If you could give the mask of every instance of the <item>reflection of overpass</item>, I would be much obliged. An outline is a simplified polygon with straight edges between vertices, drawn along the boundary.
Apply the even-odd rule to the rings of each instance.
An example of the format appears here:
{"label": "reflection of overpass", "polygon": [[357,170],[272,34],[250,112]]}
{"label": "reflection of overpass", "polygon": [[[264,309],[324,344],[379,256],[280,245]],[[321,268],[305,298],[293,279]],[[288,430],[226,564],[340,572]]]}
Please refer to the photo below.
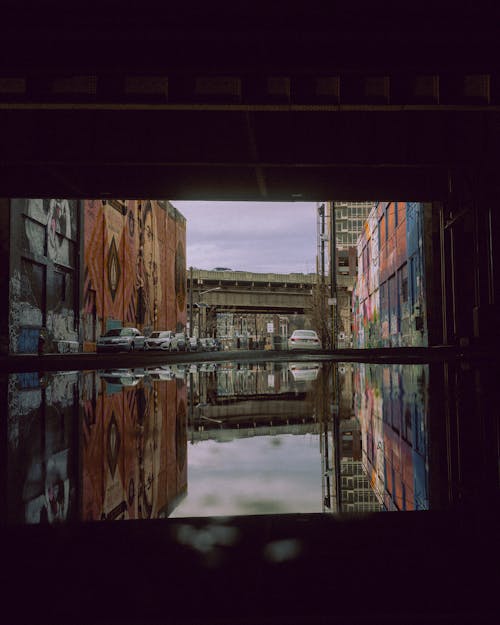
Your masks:
{"label": "reflection of overpass", "polygon": [[297,399],[281,400],[271,400],[248,400],[228,404],[203,406],[195,416],[195,421],[199,423],[206,421],[219,421],[226,427],[240,427],[253,426],[258,424],[268,426],[300,421],[312,421],[312,405],[306,401],[297,401]]}
{"label": "reflection of overpass", "polygon": [[289,434],[295,435],[308,434],[320,434],[320,423],[310,423],[302,424],[298,424],[266,426],[255,428],[221,429],[210,429],[196,430],[192,432],[191,439],[194,442],[199,442],[205,440],[215,440],[219,442],[228,442],[236,438],[248,438],[258,436],[275,436]]}
{"label": "reflection of overpass", "polygon": [[220,311],[282,313],[293,312],[302,313],[312,305],[311,291],[317,279],[317,274],[305,274],[295,273],[289,274],[257,273],[234,271],[219,271],[193,270],[191,286],[191,277],[188,273],[188,289],[193,288],[193,305],[202,304],[215,307]]}

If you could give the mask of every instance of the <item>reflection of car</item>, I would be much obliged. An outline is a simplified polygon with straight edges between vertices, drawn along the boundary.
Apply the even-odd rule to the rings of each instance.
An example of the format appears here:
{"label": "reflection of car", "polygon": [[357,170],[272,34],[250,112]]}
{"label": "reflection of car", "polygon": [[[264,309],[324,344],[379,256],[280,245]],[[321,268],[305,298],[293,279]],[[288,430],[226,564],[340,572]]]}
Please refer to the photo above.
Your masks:
{"label": "reflection of car", "polygon": [[295,330],[289,338],[288,341],[288,349],[292,350],[305,349],[307,350],[312,349],[321,349],[321,344],[319,340],[318,336],[316,332],[312,330]]}
{"label": "reflection of car", "polygon": [[146,338],[145,343],[145,348],[150,350],[159,349],[168,351],[172,349],[172,341],[175,335],[174,331],[153,331],[150,336]]}
{"label": "reflection of car", "polygon": [[166,366],[162,366],[152,369],[148,369],[148,374],[151,379],[156,380],[170,380],[175,379],[175,374],[170,367]]}
{"label": "reflection of car", "polygon": [[136,349],[145,349],[145,338],[137,328],[129,327],[125,328],[117,328],[108,330],[105,334],[98,338],[96,345],[97,352],[124,351],[133,351]]}
{"label": "reflection of car", "polygon": [[144,376],[142,372],[138,374],[135,370],[129,369],[115,369],[111,370],[106,370],[100,373],[100,377],[109,384],[129,387],[136,386]]}
{"label": "reflection of car", "polygon": [[218,351],[219,347],[218,343],[215,338],[208,337],[200,339],[201,347],[199,348],[205,351]]}
{"label": "reflection of car", "polygon": [[304,381],[309,381],[316,380],[320,369],[320,363],[313,363],[305,362],[303,363],[289,363],[289,369],[295,381],[299,382]]}
{"label": "reflection of car", "polygon": [[201,363],[199,367],[199,370],[203,372],[213,372],[217,370],[217,364],[215,363],[210,362],[208,363]]}

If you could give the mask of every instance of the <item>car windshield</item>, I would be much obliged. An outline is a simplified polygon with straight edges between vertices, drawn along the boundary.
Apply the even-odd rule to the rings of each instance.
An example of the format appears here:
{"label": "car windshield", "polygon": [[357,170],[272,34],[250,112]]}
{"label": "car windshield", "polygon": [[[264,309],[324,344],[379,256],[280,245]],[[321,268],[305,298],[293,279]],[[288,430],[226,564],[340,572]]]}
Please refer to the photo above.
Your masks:
{"label": "car windshield", "polygon": [[104,336],[109,337],[118,336],[122,335],[121,334],[122,329],[118,328],[114,329],[111,329],[106,332]]}
{"label": "car windshield", "polygon": [[303,330],[301,331],[297,331],[293,333],[293,336],[297,337],[308,338],[315,338],[317,333],[313,331],[309,331]]}

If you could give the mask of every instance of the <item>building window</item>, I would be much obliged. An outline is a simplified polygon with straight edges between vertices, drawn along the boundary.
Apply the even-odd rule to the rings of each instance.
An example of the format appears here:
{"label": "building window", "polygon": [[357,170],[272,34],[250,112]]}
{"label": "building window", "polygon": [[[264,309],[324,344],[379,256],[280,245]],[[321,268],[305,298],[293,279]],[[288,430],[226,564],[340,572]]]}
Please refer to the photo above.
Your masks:
{"label": "building window", "polygon": [[400,276],[401,274],[401,300],[403,304],[408,302],[408,268],[406,262],[401,269]]}
{"label": "building window", "polygon": [[54,271],[54,290],[56,298],[61,302],[66,302],[66,273],[59,271]]}

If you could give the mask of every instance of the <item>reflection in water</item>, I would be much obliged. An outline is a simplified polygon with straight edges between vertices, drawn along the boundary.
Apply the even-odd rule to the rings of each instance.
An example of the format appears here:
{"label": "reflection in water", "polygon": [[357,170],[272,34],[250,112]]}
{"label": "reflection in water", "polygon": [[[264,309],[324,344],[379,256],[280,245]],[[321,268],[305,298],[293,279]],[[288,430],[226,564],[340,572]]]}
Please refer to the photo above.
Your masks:
{"label": "reflection in water", "polygon": [[156,383],[142,373],[125,370],[110,372],[90,372],[59,374],[16,374],[9,377],[9,497],[9,521],[31,523],[73,520],[136,519],[166,517],[186,491],[187,483],[186,433],[186,397],[185,386],[174,381]]}
{"label": "reflection in water", "polygon": [[428,365],[383,365],[361,364],[352,367],[354,382],[354,412],[361,430],[361,439],[362,462],[378,500],[386,510],[419,510],[428,509],[427,404]]}
{"label": "reflection in water", "polygon": [[[497,488],[498,422],[484,407],[488,405],[483,392],[479,403],[470,388],[484,390],[479,372],[447,364],[417,365],[289,363],[208,363],[159,367],[154,369],[9,375],[1,382],[8,398],[7,443],[7,519],[12,523],[28,523],[277,513],[292,512],[370,512],[382,510],[427,510],[465,504]],[[464,379],[470,384],[467,402],[461,395]]]}

